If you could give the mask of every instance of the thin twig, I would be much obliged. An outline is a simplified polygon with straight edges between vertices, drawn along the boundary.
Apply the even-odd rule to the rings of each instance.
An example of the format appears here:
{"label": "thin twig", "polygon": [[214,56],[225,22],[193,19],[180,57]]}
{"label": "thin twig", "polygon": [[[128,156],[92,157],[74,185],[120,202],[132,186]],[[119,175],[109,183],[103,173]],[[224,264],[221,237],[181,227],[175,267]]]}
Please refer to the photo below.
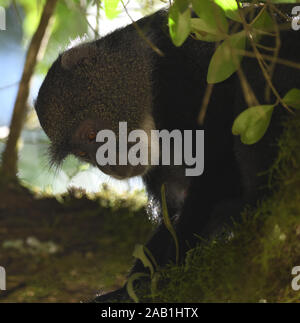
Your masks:
{"label": "thin twig", "polygon": [[[265,67],[263,63],[264,60],[262,56],[258,50],[254,41],[252,37],[251,38],[251,33],[250,31],[244,15],[242,11],[240,10],[240,15],[244,29],[250,41],[250,43],[254,52],[256,56],[257,61],[260,67],[265,79],[267,83],[270,87],[273,93],[283,107],[287,109],[288,111],[292,112],[285,102],[284,102],[275,88]],[[239,7],[240,9],[240,4],[239,1],[236,1]]]}
{"label": "thin twig", "polygon": [[17,85],[21,82],[20,81],[10,84],[0,87],[0,91],[4,90],[11,87],[12,87]]}
{"label": "thin twig", "polygon": [[267,51],[271,51],[272,52],[277,50],[275,49],[277,48],[273,47],[266,46],[258,43],[255,45],[259,48],[263,49]]}
{"label": "thin twig", "polygon": [[198,118],[198,124],[203,125],[207,110],[210,99],[212,92],[214,84],[207,84],[206,90],[204,96],[201,107],[200,112]]}
{"label": "thin twig", "polygon": [[101,0],[98,0],[96,3],[96,11],[97,9],[96,18],[96,25],[95,29],[96,29],[95,37],[98,37],[100,34],[100,4]]}
{"label": "thin twig", "polygon": [[[276,61],[276,63],[287,66],[293,68],[300,69],[300,64],[292,61],[283,59],[279,57],[275,58],[273,56],[265,54],[261,54],[262,57],[266,60],[272,61]],[[241,55],[253,58],[256,58],[256,55],[252,52],[244,50],[242,50],[236,49],[237,53],[241,54]]]}
{"label": "thin twig", "polygon": [[[274,17],[274,12],[270,6],[271,14],[274,26],[276,35],[275,38],[275,48],[273,56],[275,59],[274,61],[272,61],[269,67],[269,71],[270,79],[272,79],[276,65],[276,59],[279,55],[279,51],[281,46],[280,36],[280,32],[278,26],[278,25]],[[265,96],[267,101],[270,101],[271,95],[271,90],[270,86],[267,86],[265,92]],[[269,0],[268,3],[269,5]]]}
{"label": "thin twig", "polygon": [[123,1],[124,0],[121,0],[121,2],[127,15],[130,19],[131,20],[133,25],[136,29],[138,33],[145,41],[158,55],[163,56],[164,56],[164,53],[149,40],[148,37],[146,37],[144,33],[138,25],[133,19],[130,15]]}

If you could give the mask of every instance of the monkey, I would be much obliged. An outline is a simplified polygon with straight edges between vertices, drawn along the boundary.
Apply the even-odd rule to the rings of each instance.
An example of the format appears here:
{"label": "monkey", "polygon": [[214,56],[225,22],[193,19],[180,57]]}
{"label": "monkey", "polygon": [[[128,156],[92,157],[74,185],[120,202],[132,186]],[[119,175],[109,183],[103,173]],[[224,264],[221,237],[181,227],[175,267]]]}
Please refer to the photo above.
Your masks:
{"label": "monkey", "polygon": [[[203,124],[198,123],[199,110],[205,96],[207,84],[206,78],[209,62],[215,50],[215,43],[196,40],[191,36],[179,47],[174,46],[169,36],[167,22],[168,10],[161,10],[137,21],[138,29],[132,24],[117,30],[102,38],[81,44],[61,53],[49,70],[40,88],[35,107],[41,125],[51,141],[50,158],[53,164],[60,165],[68,154],[72,154],[113,177],[121,180],[136,176],[142,177],[149,198],[161,207],[161,186],[165,186],[167,208],[174,225],[179,243],[180,262],[183,262],[187,251],[199,244],[199,237],[210,239],[238,219],[245,206],[255,207],[259,201],[270,194],[267,184],[267,175],[262,173],[268,169],[276,157],[277,149],[275,144],[282,131],[281,120],[289,113],[281,106],[274,110],[270,126],[261,140],[253,145],[244,145],[239,137],[232,135],[232,124],[236,117],[248,107],[239,76],[235,73],[223,82],[214,84]],[[175,129],[182,133],[186,130],[194,131],[190,143],[195,151],[195,134],[197,130],[204,130],[204,170],[201,176],[186,176],[187,164],[177,165],[174,161],[175,150],[171,144],[171,165],[99,165],[96,156],[101,143],[97,142],[97,134],[106,128],[118,135],[120,122],[127,122],[128,131],[143,129],[147,135],[153,130],[166,130],[170,132]],[[163,266],[175,261],[175,244],[163,221],[157,228],[146,245],[159,265]],[[260,103],[265,103],[266,80],[256,60],[251,57],[243,57],[241,68]],[[292,88],[300,88],[300,71],[282,64],[276,64],[272,76],[272,83],[281,97]],[[278,57],[298,63],[300,34],[290,29],[279,32],[281,43]],[[128,300],[125,286],[119,290],[96,298],[95,301]],[[140,31],[164,54],[159,56],[140,35]],[[138,259],[130,272],[148,272]],[[160,159],[163,151],[158,145],[148,154]],[[265,36],[264,46],[271,46],[272,40]],[[117,150],[117,160],[121,160],[121,152]],[[290,6],[285,12],[290,15]],[[274,103],[274,94],[269,101]]]}

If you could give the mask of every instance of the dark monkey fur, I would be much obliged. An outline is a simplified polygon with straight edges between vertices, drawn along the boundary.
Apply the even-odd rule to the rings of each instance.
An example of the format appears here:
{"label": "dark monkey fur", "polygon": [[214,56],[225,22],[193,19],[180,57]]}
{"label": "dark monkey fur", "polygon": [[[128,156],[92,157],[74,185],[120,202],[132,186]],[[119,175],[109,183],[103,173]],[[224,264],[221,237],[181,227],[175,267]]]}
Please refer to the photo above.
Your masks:
{"label": "dark monkey fur", "polygon": [[[281,131],[281,118],[289,113],[280,106],[276,107],[267,133],[258,143],[248,146],[241,143],[240,138],[232,135],[231,128],[235,117],[247,107],[238,77],[236,73],[225,81],[214,85],[203,127],[198,126],[197,119],[207,84],[206,79],[208,65],[215,48],[215,43],[196,41],[191,37],[178,49],[171,42],[167,30],[166,11],[160,11],[137,22],[144,34],[165,54],[159,57],[141,37],[132,24],[101,39],[72,48],[61,54],[51,67],[41,87],[36,103],[36,110],[41,124],[51,141],[51,159],[57,165],[69,154],[77,155],[79,151],[85,151],[81,158],[96,166],[95,153],[100,144],[86,139],[89,133],[108,128],[118,133],[118,122],[128,121],[128,130],[143,129],[148,132],[152,129],[205,130],[204,172],[201,176],[186,177],[184,172],[185,166],[166,166],[136,167],[130,166],[98,167],[105,172],[119,179],[141,174],[148,193],[159,204],[161,185],[165,183],[167,201],[170,217],[176,217],[175,225],[179,241],[181,260],[188,248],[195,246],[198,240],[195,234],[208,238],[217,233],[233,219],[238,219],[241,212],[246,205],[255,206],[258,200],[267,194],[267,175],[257,175],[268,169],[276,154],[275,142]],[[173,239],[162,223],[147,244],[157,262],[163,265],[174,259],[175,250]],[[265,94],[266,82],[255,58],[245,58],[242,62],[242,68],[260,104],[266,104]],[[272,81],[282,98],[291,88],[300,88],[300,71],[277,63]],[[281,45],[279,57],[299,63],[300,47],[300,31],[294,31],[290,27],[281,33]],[[138,260],[131,272],[146,271]],[[124,288],[113,295],[123,300],[126,293]],[[273,46],[274,39],[265,38],[262,43],[267,46]],[[100,297],[98,301],[106,301],[105,297]],[[287,14],[292,12],[288,6]],[[272,97],[270,103],[277,101]]]}

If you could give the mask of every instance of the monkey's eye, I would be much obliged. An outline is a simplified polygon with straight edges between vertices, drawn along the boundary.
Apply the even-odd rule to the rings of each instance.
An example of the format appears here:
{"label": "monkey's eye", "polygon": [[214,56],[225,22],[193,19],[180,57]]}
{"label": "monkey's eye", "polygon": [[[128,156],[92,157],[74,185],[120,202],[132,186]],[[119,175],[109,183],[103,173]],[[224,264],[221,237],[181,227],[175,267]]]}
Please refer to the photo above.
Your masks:
{"label": "monkey's eye", "polygon": [[96,138],[96,133],[97,132],[93,131],[89,133],[88,136],[88,140],[90,141],[94,141]]}

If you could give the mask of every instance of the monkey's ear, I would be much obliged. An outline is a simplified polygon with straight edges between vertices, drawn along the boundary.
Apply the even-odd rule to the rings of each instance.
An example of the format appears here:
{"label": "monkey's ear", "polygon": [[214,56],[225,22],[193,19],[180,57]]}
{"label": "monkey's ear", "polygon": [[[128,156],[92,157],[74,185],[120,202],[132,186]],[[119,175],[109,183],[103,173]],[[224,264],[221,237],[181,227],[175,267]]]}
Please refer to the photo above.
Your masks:
{"label": "monkey's ear", "polygon": [[63,53],[61,57],[61,64],[63,68],[68,70],[79,63],[80,62],[85,59],[89,59],[97,54],[97,48],[94,44],[86,43],[88,44],[83,44],[70,49]]}

